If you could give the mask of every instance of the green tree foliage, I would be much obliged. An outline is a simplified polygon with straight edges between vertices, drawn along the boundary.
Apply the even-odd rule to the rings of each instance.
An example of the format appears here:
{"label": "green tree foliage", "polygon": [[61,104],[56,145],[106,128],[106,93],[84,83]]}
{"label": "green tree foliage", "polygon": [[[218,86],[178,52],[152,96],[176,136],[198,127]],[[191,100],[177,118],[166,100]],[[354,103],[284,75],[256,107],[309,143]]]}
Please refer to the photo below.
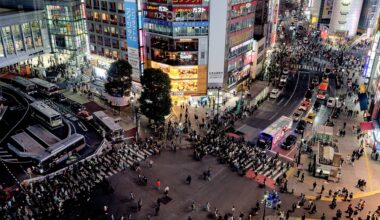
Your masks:
{"label": "green tree foliage", "polygon": [[105,89],[108,94],[112,96],[120,97],[124,96],[128,96],[132,83],[132,68],[130,64],[126,61],[124,60],[118,60],[114,62],[113,62],[110,67],[108,71],[108,81],[105,85]]}
{"label": "green tree foliage", "polygon": [[141,78],[141,82],[143,89],[139,102],[140,102],[140,108],[142,113],[151,120],[158,122],[164,121],[164,117],[170,113],[171,107],[171,97],[170,95],[171,81],[168,75],[164,73],[159,69],[154,69],[145,69],[144,74]]}

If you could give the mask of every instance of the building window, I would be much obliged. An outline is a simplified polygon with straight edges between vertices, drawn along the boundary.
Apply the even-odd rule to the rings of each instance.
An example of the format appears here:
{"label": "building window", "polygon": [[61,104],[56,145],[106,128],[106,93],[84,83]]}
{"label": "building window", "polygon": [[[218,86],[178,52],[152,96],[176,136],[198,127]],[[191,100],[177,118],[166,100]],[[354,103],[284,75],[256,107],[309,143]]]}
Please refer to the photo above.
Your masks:
{"label": "building window", "polygon": [[107,11],[107,2],[106,1],[102,1],[101,4],[101,9],[105,11]]}
{"label": "building window", "polygon": [[94,9],[99,9],[99,0],[94,0]]}
{"label": "building window", "polygon": [[110,38],[106,37],[104,39],[104,46],[111,47],[111,45]]}
{"label": "building window", "polygon": [[118,21],[117,16],[116,15],[112,15],[111,13],[110,18],[110,23],[114,25],[117,25]]}
{"label": "building window", "polygon": [[108,15],[106,13],[102,13],[102,20],[104,23],[108,23]]}
{"label": "building window", "polygon": [[34,21],[30,23],[32,24],[31,25],[34,38],[34,43],[36,48],[41,47],[43,46],[42,39],[41,30],[39,24],[39,22],[38,21]]}
{"label": "building window", "polygon": [[1,32],[1,28],[0,31],[0,59],[4,57],[5,57],[4,46],[3,45],[2,38],[1,34],[2,36]]}
{"label": "building window", "polygon": [[92,8],[92,0],[86,0],[86,8]]}
{"label": "building window", "polygon": [[14,46],[12,38],[11,30],[9,26],[8,27],[4,27],[2,32],[3,34],[3,40],[4,38],[7,42],[6,41],[6,46],[7,54],[10,55],[15,54]]}
{"label": "building window", "polygon": [[116,3],[114,2],[109,2],[109,11],[114,12],[116,12]]}
{"label": "building window", "polygon": [[18,25],[14,25],[10,28],[12,28],[12,31],[17,52],[24,51],[25,51],[24,45],[20,29],[20,26]]}
{"label": "building window", "polygon": [[124,4],[122,3],[118,3],[118,12],[120,13],[124,13]]}

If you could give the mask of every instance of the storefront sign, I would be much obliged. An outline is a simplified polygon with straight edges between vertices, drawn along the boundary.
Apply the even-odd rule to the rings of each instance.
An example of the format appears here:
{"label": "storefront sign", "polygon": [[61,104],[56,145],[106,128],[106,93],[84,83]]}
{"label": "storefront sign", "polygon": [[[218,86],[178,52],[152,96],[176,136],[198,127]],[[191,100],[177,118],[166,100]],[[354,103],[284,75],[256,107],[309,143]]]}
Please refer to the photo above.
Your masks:
{"label": "storefront sign", "polygon": [[126,29],[127,35],[126,33],[128,48],[128,62],[131,64],[132,68],[132,77],[136,79],[139,79],[140,74],[139,45],[138,32],[137,9],[137,5],[135,0],[125,0],[125,13],[126,25]]}
{"label": "storefront sign", "polygon": [[192,58],[192,54],[188,52],[180,52],[180,58],[183,59],[191,59]]}
{"label": "storefront sign", "polygon": [[258,3],[255,1],[253,1],[249,3],[244,3],[236,4],[231,7],[233,11],[234,10],[241,10],[243,8],[248,8],[252,6],[252,5],[256,5]]}
{"label": "storefront sign", "polygon": [[175,4],[202,4],[202,0],[172,0],[172,3]]}
{"label": "storefront sign", "polygon": [[125,9],[126,29],[126,35],[127,39],[128,47],[137,48],[138,48],[138,36],[137,17],[137,6],[134,0],[125,0]]}
{"label": "storefront sign", "polygon": [[167,3],[167,0],[147,0],[148,3]]}
{"label": "storefront sign", "polygon": [[209,25],[210,24],[206,21],[202,21],[204,22],[173,22],[173,27],[204,27]]}
{"label": "storefront sign", "polygon": [[208,11],[208,7],[173,7],[173,11],[176,12],[187,12],[198,13],[202,13]]}

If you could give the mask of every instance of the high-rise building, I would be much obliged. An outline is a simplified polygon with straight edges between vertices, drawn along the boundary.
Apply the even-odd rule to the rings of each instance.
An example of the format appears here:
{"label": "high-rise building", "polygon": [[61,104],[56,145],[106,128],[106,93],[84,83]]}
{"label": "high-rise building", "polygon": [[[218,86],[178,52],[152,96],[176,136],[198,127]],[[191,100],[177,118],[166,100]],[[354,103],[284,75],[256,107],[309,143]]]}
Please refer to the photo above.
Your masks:
{"label": "high-rise building", "polygon": [[[143,7],[144,15],[144,27],[146,39],[145,38],[146,67],[159,68],[170,76],[172,84],[172,100],[178,104],[185,101],[197,101],[195,97],[206,96],[207,86],[208,37],[209,15],[209,0],[174,0],[170,1],[164,0],[145,0]],[[223,47],[223,44],[217,47]]]}
{"label": "high-rise building", "polygon": [[376,29],[378,24],[378,20],[380,12],[380,0],[364,0],[359,22],[358,32],[366,33],[370,36],[371,36],[375,34],[377,30]]}
{"label": "high-rise building", "polygon": [[142,30],[141,19],[136,19],[142,16],[140,0],[131,0],[127,1],[123,0],[86,0],[86,6],[87,22],[89,34],[89,40],[91,55],[91,59],[94,66],[94,74],[101,77],[105,75],[105,72],[113,61],[120,59],[124,59],[129,61],[133,68],[133,74],[132,76],[135,81],[139,81],[139,77],[143,68],[143,59],[140,58],[141,51],[140,50],[142,43],[139,42],[145,38],[137,33]]}
{"label": "high-rise building", "polygon": [[256,1],[248,0],[210,0],[210,7],[209,43],[208,66],[208,87],[220,87],[224,90],[229,90],[237,84],[241,83],[253,73],[254,47],[254,28]]}
{"label": "high-rise building", "polygon": [[361,11],[363,2],[363,0],[335,0],[333,6],[333,8],[329,28],[329,32],[333,34],[340,34],[348,37],[352,37],[356,35],[360,16]]}
{"label": "high-rise building", "polygon": [[47,16],[47,23],[52,46],[52,50],[54,53],[58,53],[72,62],[72,65],[78,66],[84,63],[87,59],[88,46],[87,41],[87,29],[85,15],[85,5],[83,1],[79,0],[45,0],[45,4]]}
{"label": "high-rise building", "polygon": [[27,11],[19,11],[15,9],[10,9],[0,8],[0,68],[12,65],[38,56],[45,53],[50,53],[51,51],[47,28],[45,20],[45,13],[43,10]]}

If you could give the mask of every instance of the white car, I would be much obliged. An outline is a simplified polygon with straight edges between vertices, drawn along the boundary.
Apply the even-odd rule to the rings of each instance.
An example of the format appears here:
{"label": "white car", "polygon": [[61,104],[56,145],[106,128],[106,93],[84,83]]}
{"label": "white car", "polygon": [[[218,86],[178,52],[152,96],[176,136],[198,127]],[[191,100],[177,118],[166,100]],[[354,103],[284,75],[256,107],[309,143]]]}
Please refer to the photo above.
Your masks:
{"label": "white car", "polygon": [[335,107],[336,101],[337,100],[333,97],[330,97],[327,102],[327,107],[331,107],[331,108]]}
{"label": "white car", "polygon": [[282,75],[280,79],[280,82],[285,82],[286,84],[288,76],[286,75]]}
{"label": "white car", "polygon": [[290,68],[286,67],[284,68],[283,69],[283,74],[288,74],[289,73],[289,69]]}
{"label": "white car", "polygon": [[271,93],[270,91],[270,96],[269,97],[273,99],[277,99],[278,98],[280,94],[280,90],[278,89],[272,89]]}
{"label": "white car", "polygon": [[294,112],[292,116],[293,121],[297,122],[298,121],[302,118],[303,114],[303,111],[299,110],[298,110]]}
{"label": "white car", "polygon": [[309,39],[306,37],[303,38],[303,43],[306,44],[310,43],[309,42]]}

